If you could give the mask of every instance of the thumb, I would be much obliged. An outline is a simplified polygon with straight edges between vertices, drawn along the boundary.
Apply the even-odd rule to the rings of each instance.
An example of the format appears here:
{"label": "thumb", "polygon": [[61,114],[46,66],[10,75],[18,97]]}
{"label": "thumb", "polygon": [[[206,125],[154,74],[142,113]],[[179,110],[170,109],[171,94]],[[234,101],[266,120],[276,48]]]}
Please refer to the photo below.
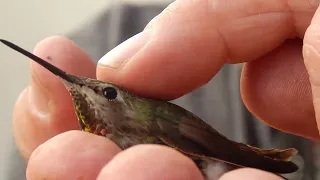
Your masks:
{"label": "thumb", "polygon": [[318,8],[312,20],[310,25],[307,30],[305,34],[303,48],[303,53],[304,61],[307,71],[308,72],[312,90],[313,102],[315,113],[317,123],[318,131],[320,128],[320,52],[319,54],[320,48],[320,9]]}

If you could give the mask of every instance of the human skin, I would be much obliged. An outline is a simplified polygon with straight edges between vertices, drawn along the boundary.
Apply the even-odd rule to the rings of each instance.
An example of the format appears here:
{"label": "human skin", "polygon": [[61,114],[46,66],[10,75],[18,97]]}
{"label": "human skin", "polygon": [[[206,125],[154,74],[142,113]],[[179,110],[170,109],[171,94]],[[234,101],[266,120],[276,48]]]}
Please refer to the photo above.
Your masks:
{"label": "human skin", "polygon": [[[142,96],[167,100],[179,97],[207,83],[220,69],[224,64],[245,62],[241,78],[241,95],[246,106],[258,118],[274,128],[314,140],[319,140],[320,104],[320,71],[319,52],[320,11],[317,11],[318,4],[312,4],[308,1],[292,0],[240,0],[236,1],[218,0],[177,0],[168,7],[148,24],[145,30],[117,47],[102,58],[96,67],[89,57],[74,43],[63,37],[50,37],[38,43],[34,49],[34,53],[66,71],[73,74],[114,82]],[[75,130],[79,129],[70,97],[59,79],[34,62],[31,62],[31,83],[21,94],[16,103],[13,120],[15,139],[21,153],[28,163],[27,170],[27,178],[32,180],[43,179],[136,179],[140,180],[147,179],[187,179],[199,180],[202,178],[199,171],[189,158],[170,148],[153,145],[140,145],[122,151],[108,139]],[[247,168],[229,172],[222,176],[222,180],[241,179],[279,179],[279,177],[266,172]],[[148,73],[148,79],[143,75]]]}

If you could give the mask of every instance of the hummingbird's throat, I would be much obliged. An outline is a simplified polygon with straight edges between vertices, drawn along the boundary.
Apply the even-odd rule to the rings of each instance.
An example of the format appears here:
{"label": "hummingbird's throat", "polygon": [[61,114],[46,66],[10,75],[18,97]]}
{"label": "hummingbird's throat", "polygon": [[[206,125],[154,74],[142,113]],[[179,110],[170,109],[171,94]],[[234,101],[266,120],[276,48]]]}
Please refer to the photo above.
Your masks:
{"label": "hummingbird's throat", "polygon": [[[102,124],[89,124],[86,119],[86,118],[82,113],[80,109],[80,106],[76,105],[75,107],[76,111],[76,113],[81,129],[86,132],[91,133],[98,135],[105,136],[108,134],[108,130],[107,127]],[[92,122],[94,121],[90,121],[88,122]]]}
{"label": "hummingbird's throat", "polygon": [[81,129],[87,132],[92,132],[93,126],[89,124],[86,122],[86,118],[82,113],[81,109],[79,108],[82,106],[78,105],[75,105],[76,115],[78,119]]}

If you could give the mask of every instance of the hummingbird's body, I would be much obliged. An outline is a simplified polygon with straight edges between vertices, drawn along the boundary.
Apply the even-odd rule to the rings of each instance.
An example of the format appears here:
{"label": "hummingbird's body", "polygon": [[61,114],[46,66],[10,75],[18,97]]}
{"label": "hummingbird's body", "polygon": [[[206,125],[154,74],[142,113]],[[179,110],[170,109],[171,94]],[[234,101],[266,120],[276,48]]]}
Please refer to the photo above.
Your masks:
{"label": "hummingbird's body", "polygon": [[71,94],[81,129],[87,132],[107,137],[117,144],[120,148],[125,149],[138,144],[157,144],[166,145],[176,149],[193,159],[204,175],[212,178],[212,176],[217,177],[223,173],[232,169],[243,167],[248,167],[257,168],[271,172],[278,173],[286,173],[294,171],[298,168],[291,162],[286,160],[297,152],[293,149],[279,150],[264,150],[252,147],[244,144],[231,141],[222,135],[206,123],[190,112],[172,103],[139,97],[114,84],[92,79],[67,75],[73,81],[71,82],[61,78],[65,86]]}
{"label": "hummingbird's body", "polygon": [[56,75],[60,77],[65,86],[72,96],[76,113],[80,124],[81,130],[109,138],[121,148],[125,149],[138,144],[159,144],[171,147],[179,151],[192,159],[197,165],[207,179],[216,179],[223,173],[230,170],[243,167],[249,167],[256,168],[278,174],[297,172],[298,167],[288,159],[298,152],[294,149],[277,150],[277,149],[265,150],[229,140],[199,118],[190,112],[172,103],[139,97],[114,84],[92,79],[70,75],[41,59],[5,40],[0,40],[5,44],[20,52],[34,60]]}

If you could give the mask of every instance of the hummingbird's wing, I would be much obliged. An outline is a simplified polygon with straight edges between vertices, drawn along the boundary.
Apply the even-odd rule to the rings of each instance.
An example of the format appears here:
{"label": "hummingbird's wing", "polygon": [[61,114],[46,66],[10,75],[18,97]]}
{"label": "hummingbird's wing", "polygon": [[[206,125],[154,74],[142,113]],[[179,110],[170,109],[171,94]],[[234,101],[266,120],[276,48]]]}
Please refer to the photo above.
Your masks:
{"label": "hummingbird's wing", "polygon": [[[169,105],[167,103],[165,113],[157,113],[155,118],[157,123],[161,129],[161,134],[157,136],[166,144],[188,155],[195,157],[207,158],[221,161],[241,167],[251,167],[275,173],[291,173],[298,170],[298,166],[290,161],[287,160],[298,152],[294,149],[286,149],[282,150],[276,149],[270,149],[266,150],[240,143],[235,142],[228,139],[196,116],[180,107],[173,104]],[[177,111],[184,116],[176,117],[177,112]],[[167,114],[174,111],[176,113]]]}

